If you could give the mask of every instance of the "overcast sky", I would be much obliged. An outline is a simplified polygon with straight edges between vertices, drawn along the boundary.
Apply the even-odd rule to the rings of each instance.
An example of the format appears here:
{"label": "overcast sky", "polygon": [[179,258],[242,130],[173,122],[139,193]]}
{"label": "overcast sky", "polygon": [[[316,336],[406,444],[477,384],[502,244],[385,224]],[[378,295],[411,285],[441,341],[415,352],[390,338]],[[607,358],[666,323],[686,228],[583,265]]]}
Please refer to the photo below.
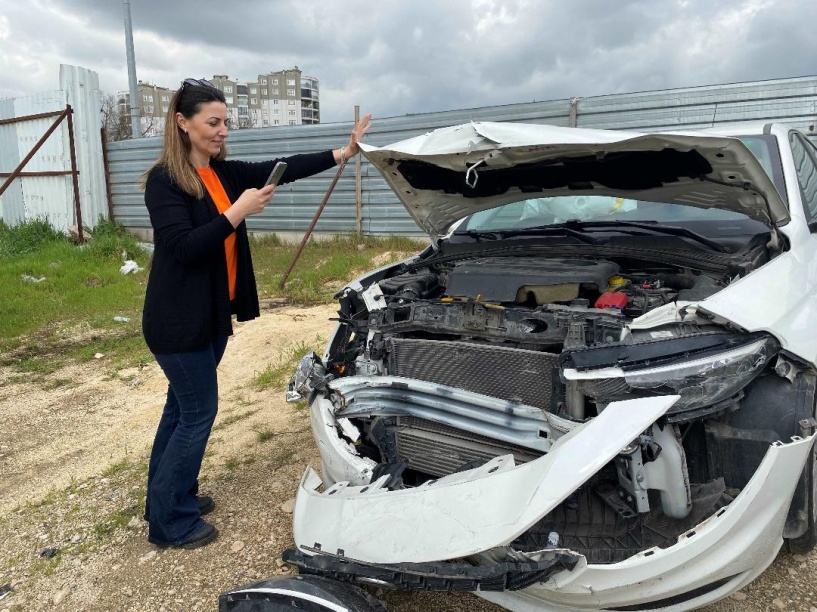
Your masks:
{"label": "overcast sky", "polygon": [[[259,74],[297,66],[307,75],[319,78],[323,122],[351,120],[355,103],[380,117],[471,107],[817,74],[817,0],[232,0],[131,0],[138,79],[175,89],[183,78],[226,74],[237,81],[254,81]],[[128,88],[122,0],[0,0],[0,98],[17,97],[58,88],[59,63],[83,66],[99,73],[101,89],[112,94]]]}

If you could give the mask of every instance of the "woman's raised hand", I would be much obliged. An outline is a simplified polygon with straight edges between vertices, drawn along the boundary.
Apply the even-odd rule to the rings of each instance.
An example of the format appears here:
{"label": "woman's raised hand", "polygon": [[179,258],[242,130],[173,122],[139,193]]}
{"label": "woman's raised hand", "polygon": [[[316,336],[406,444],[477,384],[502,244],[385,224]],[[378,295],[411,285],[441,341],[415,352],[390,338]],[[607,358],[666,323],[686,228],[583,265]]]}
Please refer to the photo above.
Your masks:
{"label": "woman's raised hand", "polygon": [[363,116],[355,125],[350,136],[349,143],[341,150],[339,150],[336,156],[336,161],[340,162],[340,156],[346,159],[353,157],[359,153],[359,143],[370,128],[372,115],[370,113]]}

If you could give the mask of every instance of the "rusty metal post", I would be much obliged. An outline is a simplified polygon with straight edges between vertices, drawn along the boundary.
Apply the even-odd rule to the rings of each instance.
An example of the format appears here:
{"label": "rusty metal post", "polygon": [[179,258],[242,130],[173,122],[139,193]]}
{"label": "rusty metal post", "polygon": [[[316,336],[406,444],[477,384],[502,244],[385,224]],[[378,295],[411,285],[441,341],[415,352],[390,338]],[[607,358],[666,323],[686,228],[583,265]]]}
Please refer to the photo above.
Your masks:
{"label": "rusty metal post", "polygon": [[65,111],[52,111],[43,113],[28,115],[21,117],[16,117],[5,119],[0,119],[0,125],[6,125],[16,123],[41,119],[46,118],[61,116]]}
{"label": "rusty metal post", "polygon": [[107,149],[107,131],[105,127],[101,127],[101,138],[103,162],[103,169],[105,178],[109,219],[112,223],[114,220],[114,214],[112,193],[112,189],[110,179],[110,170]]}
{"label": "rusty metal post", "polygon": [[[356,230],[358,234],[362,234],[362,188],[361,165],[361,156],[359,153],[355,159],[355,194],[356,216]],[[354,121],[356,126],[360,118],[360,109],[359,105],[355,105],[354,110]]]}
{"label": "rusty metal post", "polygon": [[279,283],[279,289],[283,289],[288,278],[300,256],[314,229],[345,167],[346,162],[342,159],[336,174],[314,216],[292,260]]}
{"label": "rusty metal post", "polygon": [[[36,153],[42,146],[48,138],[56,129],[65,117],[69,115],[70,109],[70,105],[66,109],[58,114],[58,118],[54,123],[38,141],[32,149],[9,176],[0,188],[0,196],[2,195],[15,178],[19,176],[22,170]],[[54,116],[48,113],[47,116]]]}
{"label": "rusty metal post", "polygon": [[66,106],[68,127],[70,154],[72,173],[72,178],[77,222],[78,238],[80,242],[84,242],[84,235],[78,181],[78,175],[74,136],[73,121],[73,110],[70,105]]}

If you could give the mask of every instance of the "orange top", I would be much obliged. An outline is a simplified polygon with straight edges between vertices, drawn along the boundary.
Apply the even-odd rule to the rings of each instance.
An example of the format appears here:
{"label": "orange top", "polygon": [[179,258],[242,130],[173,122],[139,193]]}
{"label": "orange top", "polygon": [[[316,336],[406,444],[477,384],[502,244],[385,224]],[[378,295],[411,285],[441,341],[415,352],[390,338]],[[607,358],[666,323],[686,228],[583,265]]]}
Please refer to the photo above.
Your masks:
{"label": "orange top", "polygon": [[[231,203],[220,181],[211,167],[196,169],[213,201],[220,213],[224,213],[230,208]],[[234,231],[225,240],[225,248],[228,276],[229,296],[232,301],[235,297],[237,260],[236,235]]]}

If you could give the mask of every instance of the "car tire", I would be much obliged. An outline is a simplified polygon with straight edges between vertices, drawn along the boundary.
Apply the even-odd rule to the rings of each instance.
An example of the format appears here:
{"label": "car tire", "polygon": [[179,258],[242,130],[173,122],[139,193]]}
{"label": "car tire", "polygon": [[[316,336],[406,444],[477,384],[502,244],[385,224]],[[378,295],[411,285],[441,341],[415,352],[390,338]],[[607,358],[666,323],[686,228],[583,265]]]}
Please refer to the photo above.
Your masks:
{"label": "car tire", "polygon": [[817,477],[817,444],[813,448],[804,468],[804,473],[806,478],[808,518],[806,531],[800,536],[786,540],[786,545],[789,552],[793,554],[807,554],[817,546]]}

